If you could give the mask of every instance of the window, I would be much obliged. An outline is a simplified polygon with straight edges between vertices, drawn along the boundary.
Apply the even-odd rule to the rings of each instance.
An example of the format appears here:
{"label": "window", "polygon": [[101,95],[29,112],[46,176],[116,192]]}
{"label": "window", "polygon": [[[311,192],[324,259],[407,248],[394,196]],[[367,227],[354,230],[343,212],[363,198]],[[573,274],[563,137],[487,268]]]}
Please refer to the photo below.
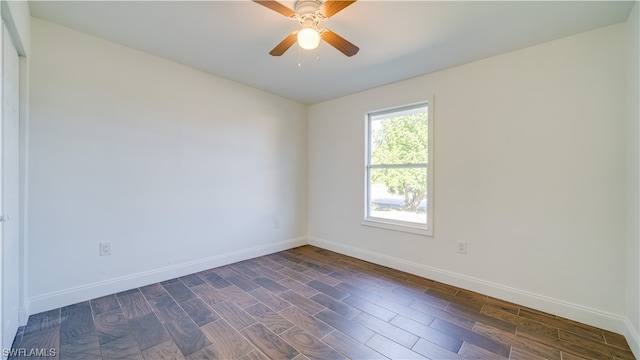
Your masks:
{"label": "window", "polygon": [[366,183],[365,225],[366,225],[433,236],[433,140],[432,101],[372,112],[367,115]]}

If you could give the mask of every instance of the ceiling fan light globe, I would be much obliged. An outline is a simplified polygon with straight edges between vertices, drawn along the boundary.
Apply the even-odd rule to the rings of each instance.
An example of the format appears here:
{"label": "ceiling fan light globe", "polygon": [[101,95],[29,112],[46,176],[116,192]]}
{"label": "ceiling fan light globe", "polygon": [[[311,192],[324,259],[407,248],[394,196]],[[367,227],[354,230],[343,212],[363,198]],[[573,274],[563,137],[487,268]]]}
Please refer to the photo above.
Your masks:
{"label": "ceiling fan light globe", "polygon": [[314,49],[318,47],[320,41],[320,37],[319,32],[312,28],[304,28],[298,32],[297,39],[299,46],[304,49],[309,50]]}

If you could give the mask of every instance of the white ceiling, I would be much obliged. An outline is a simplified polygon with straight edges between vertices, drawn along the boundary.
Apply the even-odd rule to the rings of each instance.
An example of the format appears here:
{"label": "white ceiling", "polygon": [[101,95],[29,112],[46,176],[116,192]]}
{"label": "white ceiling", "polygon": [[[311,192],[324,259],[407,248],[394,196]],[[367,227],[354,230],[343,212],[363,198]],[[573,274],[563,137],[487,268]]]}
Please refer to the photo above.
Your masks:
{"label": "white ceiling", "polygon": [[[325,43],[313,51],[300,50],[296,44],[280,57],[272,57],[267,53],[287,35],[300,27],[296,22],[248,0],[226,1],[29,1],[32,15],[108,40],[171,60],[306,104],[313,104],[388,83],[436,71],[626,20],[634,1],[382,1],[360,0],[321,24],[359,46],[361,51],[350,59]],[[281,1],[292,9],[294,1]]]}

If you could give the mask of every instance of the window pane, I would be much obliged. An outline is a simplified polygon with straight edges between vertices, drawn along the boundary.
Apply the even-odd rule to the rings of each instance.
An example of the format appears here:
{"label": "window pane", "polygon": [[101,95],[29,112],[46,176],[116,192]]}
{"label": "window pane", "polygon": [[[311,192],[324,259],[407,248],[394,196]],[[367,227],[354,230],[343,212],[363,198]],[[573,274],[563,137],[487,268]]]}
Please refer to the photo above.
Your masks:
{"label": "window pane", "polygon": [[427,168],[387,168],[385,169],[370,169],[370,191],[369,216],[372,217],[426,224],[427,198],[426,190]]}
{"label": "window pane", "polygon": [[423,164],[427,163],[428,154],[427,152],[428,134],[427,109],[422,107],[422,111],[408,113],[390,113],[385,117],[378,115],[371,118],[370,123],[370,165],[395,164]]}

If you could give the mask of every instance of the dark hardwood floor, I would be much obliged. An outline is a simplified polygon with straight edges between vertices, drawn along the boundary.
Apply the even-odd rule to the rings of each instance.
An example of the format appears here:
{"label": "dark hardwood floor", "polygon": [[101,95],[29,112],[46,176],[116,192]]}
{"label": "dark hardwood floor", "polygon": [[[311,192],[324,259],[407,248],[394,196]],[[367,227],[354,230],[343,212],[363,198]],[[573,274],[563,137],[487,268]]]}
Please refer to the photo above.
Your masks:
{"label": "dark hardwood floor", "polygon": [[[341,359],[543,359],[566,360],[589,359],[635,359],[623,336],[535,310],[310,246],[293,249],[122,292],[30,316],[27,325],[19,329],[13,348],[31,356],[34,351],[53,348],[57,359]],[[12,356],[17,359],[30,357]]]}

